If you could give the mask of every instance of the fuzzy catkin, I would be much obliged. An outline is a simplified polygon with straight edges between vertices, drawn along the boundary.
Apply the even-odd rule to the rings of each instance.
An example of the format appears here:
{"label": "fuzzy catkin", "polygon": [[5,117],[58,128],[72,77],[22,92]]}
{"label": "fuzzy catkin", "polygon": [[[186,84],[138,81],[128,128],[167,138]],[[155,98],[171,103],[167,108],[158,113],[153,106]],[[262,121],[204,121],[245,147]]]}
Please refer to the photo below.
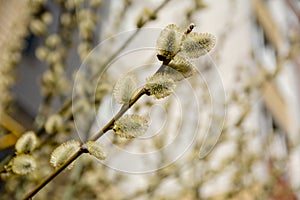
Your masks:
{"label": "fuzzy catkin", "polygon": [[125,115],[116,121],[114,125],[114,129],[115,133],[121,137],[126,138],[128,139],[137,137],[143,135],[146,131],[149,125],[148,124],[148,120],[145,118],[141,116],[134,114],[130,114],[132,115],[126,114],[128,115]]}
{"label": "fuzzy catkin", "polygon": [[175,24],[171,24],[167,26],[161,31],[161,32],[159,37],[157,41],[157,54],[159,59],[168,60],[172,59],[180,49],[180,44],[182,36],[181,31]]}
{"label": "fuzzy catkin", "polygon": [[36,163],[34,158],[30,155],[29,155],[21,154],[23,155],[19,155],[14,158],[13,157],[12,164],[12,171],[16,174],[21,175],[25,175],[29,173],[30,173],[36,169]]}
{"label": "fuzzy catkin", "polygon": [[18,140],[15,145],[15,147],[17,154],[27,153],[31,153],[38,145],[38,140],[34,132],[33,131],[29,131],[25,133],[24,133]]}
{"label": "fuzzy catkin", "polygon": [[[196,69],[193,64],[184,57],[177,54],[171,61],[166,69],[167,70],[167,74],[175,81],[179,81],[185,78],[191,77],[192,76],[196,73]],[[174,70],[168,69],[168,68],[168,67],[173,69]]]}
{"label": "fuzzy catkin", "polygon": [[107,154],[107,153],[104,148],[100,143],[93,141],[89,141],[85,144],[87,145],[87,150],[88,148],[89,153],[95,157],[100,160],[104,160],[106,158]]}
{"label": "fuzzy catkin", "polygon": [[197,33],[193,32],[185,36],[184,41],[182,44],[180,54],[184,55],[185,57],[192,58],[197,58],[209,52],[215,46],[216,40],[215,36],[209,33]]}
{"label": "fuzzy catkin", "polygon": [[58,131],[63,125],[63,120],[61,116],[57,114],[53,114],[55,115],[51,115],[48,119],[45,124],[45,129],[47,133],[52,134]]}
{"label": "fuzzy catkin", "polygon": [[[161,32],[157,41],[157,58],[161,61],[163,61],[163,64],[167,65],[164,70],[164,73],[169,75],[174,81],[179,81],[185,78],[187,78],[195,74],[196,69],[193,65],[188,59],[192,59],[197,58],[206,54],[215,46],[216,40],[215,36],[211,34],[207,33],[200,33],[192,32],[195,26],[194,24],[190,24],[187,30],[183,33],[175,24],[170,24],[164,28]],[[170,82],[165,78],[165,82],[157,76],[158,77],[153,76],[152,81],[150,77],[147,83],[150,89],[155,87],[155,90],[149,90],[157,98],[163,98],[169,94],[161,91],[168,91],[166,85]]]}
{"label": "fuzzy catkin", "polygon": [[174,80],[169,76],[165,74],[160,73],[156,73],[156,74],[149,78],[147,80],[145,87],[151,95],[156,96],[154,97],[158,99],[163,98],[169,96],[174,90],[176,85],[175,84]]}
{"label": "fuzzy catkin", "polygon": [[[74,140],[71,140],[64,143],[59,146],[52,152],[50,160],[50,164],[54,167],[59,167],[65,163],[72,155],[78,151],[80,147],[80,143],[79,142]],[[68,169],[71,169],[73,165],[71,165],[73,164],[69,165]]]}
{"label": "fuzzy catkin", "polygon": [[123,104],[127,104],[136,91],[138,87],[138,85],[137,80],[135,76],[131,74],[123,74],[118,80],[115,86],[113,91],[113,95],[117,103]]}

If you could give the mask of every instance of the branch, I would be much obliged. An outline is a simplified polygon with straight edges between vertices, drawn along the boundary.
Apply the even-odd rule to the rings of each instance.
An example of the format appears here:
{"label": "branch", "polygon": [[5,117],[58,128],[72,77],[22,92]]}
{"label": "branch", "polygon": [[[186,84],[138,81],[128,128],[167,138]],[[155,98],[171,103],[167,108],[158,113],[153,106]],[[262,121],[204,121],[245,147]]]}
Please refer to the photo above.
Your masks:
{"label": "branch", "polygon": [[[142,96],[146,94],[148,95],[148,91],[144,86],[137,94],[132,97],[128,104],[124,104],[116,115],[98,132],[89,139],[91,141],[95,141],[99,139],[101,137],[108,131],[112,129],[114,124],[119,118],[123,116],[125,112],[131,108]],[[67,167],[80,156],[84,153],[88,153],[87,149],[86,149],[83,145],[79,151],[78,151],[61,166],[54,171],[45,179],[30,192],[22,199],[25,200],[29,200],[36,194],[44,187],[53,179]],[[157,71],[156,73],[160,72],[162,70],[161,69],[165,68],[165,64],[168,64],[168,62],[164,62]]]}
{"label": "branch", "polygon": [[[88,153],[87,149],[86,148],[82,146],[80,150],[77,152],[62,165],[53,172],[45,179],[30,192],[26,195],[24,196],[23,200],[29,200],[51,181],[59,174],[68,166],[79,157],[84,153]],[[97,133],[93,136],[92,136],[90,140],[95,141],[101,137],[109,130],[113,128],[114,122],[120,118],[139,98],[148,93],[146,89],[142,88],[130,101],[128,104],[124,104],[121,108],[119,112]],[[141,30],[140,28],[136,30],[136,31],[132,36],[127,39],[124,43],[102,66],[106,65],[118,55],[132,40],[139,32]],[[154,10],[153,14],[155,15],[171,0],[165,0],[163,3]],[[148,18],[142,25],[141,27],[143,26],[152,19]],[[44,129],[44,127],[43,126],[42,129],[37,132],[41,133]],[[71,105],[71,101],[70,101],[65,104],[67,105]],[[66,107],[64,107],[60,110],[66,110]],[[162,68],[165,66],[163,65],[160,67]]]}
{"label": "branch", "polygon": [[[108,58],[108,60],[99,67],[101,69],[108,64],[124,49],[137,35],[142,27],[152,20],[154,20],[150,18],[147,18],[140,28],[136,30],[132,36],[130,36],[116,52]],[[62,114],[68,111],[72,104],[72,98],[71,98],[64,103],[61,109],[56,113],[61,114]],[[171,1],[172,0],[166,0],[160,4],[153,12],[154,15],[157,15],[160,10],[165,7],[167,3]],[[38,136],[42,135],[45,131],[45,129],[44,125],[43,125],[35,131]],[[0,164],[4,165],[8,163],[6,161],[6,163],[5,164],[4,162]],[[11,157],[14,155],[10,155],[6,157]],[[96,76],[92,78],[97,78]],[[8,159],[7,159],[8,161],[10,160]],[[70,117],[71,119],[71,116]]]}
{"label": "branch", "polygon": [[[35,195],[44,187],[51,181],[67,167],[74,161],[84,153],[88,153],[87,149],[83,146],[82,146],[79,151],[78,151],[61,166],[54,171],[45,179],[30,192],[22,199],[24,200],[28,200],[30,199]],[[145,94],[147,94],[147,89],[143,88],[133,97],[132,97],[129,103],[122,106],[120,110],[103,128],[90,139],[90,140],[95,141],[104,135],[108,130],[112,129],[115,121],[122,117],[125,112],[132,107],[133,104],[137,102],[137,100]]]}

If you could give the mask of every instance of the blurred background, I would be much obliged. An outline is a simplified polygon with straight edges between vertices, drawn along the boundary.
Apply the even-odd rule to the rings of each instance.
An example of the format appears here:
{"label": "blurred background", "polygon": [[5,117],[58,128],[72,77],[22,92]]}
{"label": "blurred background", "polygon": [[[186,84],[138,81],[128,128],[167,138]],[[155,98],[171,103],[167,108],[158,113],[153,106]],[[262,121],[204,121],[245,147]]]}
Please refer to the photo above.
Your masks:
{"label": "blurred background", "polygon": [[[177,83],[176,94],[158,101],[150,97],[143,97],[129,112],[143,114],[150,117],[151,124],[145,136],[132,140],[121,139],[109,133],[99,140],[108,150],[108,159],[102,162],[84,156],[79,159],[72,170],[64,172],[37,194],[35,199],[227,199],[254,199],[291,200],[300,198],[300,129],[299,124],[300,98],[300,2],[296,0],[213,0],[150,0],[146,1],[130,0],[9,0],[0,0],[0,170],[1,174],[0,189],[0,199],[20,199],[53,170],[49,163],[50,153],[60,144],[72,138],[83,141],[102,127],[120,107],[112,98],[113,87],[122,74],[130,71],[137,75],[141,87],[145,83],[145,79],[155,72],[160,64],[156,57],[155,45],[160,32],[166,26],[173,23],[185,30],[190,23],[196,24],[195,32],[207,32],[216,36],[217,40],[215,47],[209,54],[193,61],[199,71],[195,76]],[[40,146],[33,154],[37,161],[37,169],[28,175],[20,176],[8,171],[6,166],[15,155],[14,145],[20,136],[27,130],[34,130],[40,141]]]}

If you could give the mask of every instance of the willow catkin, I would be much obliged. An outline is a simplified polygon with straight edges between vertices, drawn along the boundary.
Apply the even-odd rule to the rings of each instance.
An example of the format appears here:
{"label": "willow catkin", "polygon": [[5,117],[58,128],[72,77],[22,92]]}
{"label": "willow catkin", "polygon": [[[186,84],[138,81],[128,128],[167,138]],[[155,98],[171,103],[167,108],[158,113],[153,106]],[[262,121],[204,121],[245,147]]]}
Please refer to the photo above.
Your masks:
{"label": "willow catkin", "polygon": [[98,142],[93,141],[89,141],[86,143],[87,147],[87,148],[90,154],[100,160],[104,160],[106,158],[107,154],[107,153],[102,145]]}
{"label": "willow catkin", "polygon": [[[196,73],[196,69],[194,65],[184,57],[177,54],[171,61],[166,69],[168,72],[169,76],[171,76],[173,80],[178,81],[183,80],[181,79],[187,78],[192,76]],[[168,69],[168,68],[168,67],[173,69],[174,70]]]}
{"label": "willow catkin", "polygon": [[148,120],[145,118],[141,116],[134,114],[130,114],[132,115],[127,114],[122,117],[115,122],[113,129],[117,135],[118,135],[121,137],[128,138],[128,139],[137,137],[143,135],[146,131],[149,125],[148,124]]}
{"label": "willow catkin", "polygon": [[175,87],[175,83],[173,79],[171,78],[166,74],[161,73],[157,73],[152,76],[153,77],[148,78],[146,83],[145,88],[148,90],[149,94],[154,96],[158,99],[163,98],[168,96],[173,92]]}
{"label": "willow catkin", "polygon": [[157,40],[157,56],[159,60],[169,60],[173,58],[177,53],[180,49],[180,45],[182,36],[181,31],[175,24],[171,24],[167,26],[166,26],[161,32]]}
{"label": "willow catkin", "polygon": [[191,33],[186,35],[182,44],[180,54],[188,58],[197,58],[208,53],[211,49],[215,46],[216,40],[215,36],[209,33],[199,33],[193,32]]}
{"label": "willow catkin", "polygon": [[16,174],[21,175],[25,175],[29,173],[30,173],[36,169],[36,163],[34,157],[30,155],[22,154],[23,155],[19,155],[14,158],[13,157],[12,164],[12,171]]}
{"label": "willow catkin", "polygon": [[15,145],[15,147],[17,154],[27,153],[31,153],[38,145],[38,139],[34,132],[33,131],[29,131],[25,133],[18,139],[18,140]]}
{"label": "willow catkin", "polygon": [[[57,168],[64,164],[70,157],[80,149],[80,144],[79,142],[74,140],[71,140],[64,143],[59,146],[52,152],[50,160],[50,164],[54,167]],[[73,165],[69,165],[68,169],[71,169]]]}
{"label": "willow catkin", "polygon": [[136,91],[138,87],[137,79],[134,75],[130,74],[125,74],[121,76],[116,83],[116,84],[113,90],[113,95],[117,103],[123,104],[127,104]]}
{"label": "willow catkin", "polygon": [[60,128],[64,125],[63,120],[63,119],[60,115],[56,114],[52,115],[51,115],[47,120],[45,124],[45,129],[47,133],[52,134],[59,131]]}

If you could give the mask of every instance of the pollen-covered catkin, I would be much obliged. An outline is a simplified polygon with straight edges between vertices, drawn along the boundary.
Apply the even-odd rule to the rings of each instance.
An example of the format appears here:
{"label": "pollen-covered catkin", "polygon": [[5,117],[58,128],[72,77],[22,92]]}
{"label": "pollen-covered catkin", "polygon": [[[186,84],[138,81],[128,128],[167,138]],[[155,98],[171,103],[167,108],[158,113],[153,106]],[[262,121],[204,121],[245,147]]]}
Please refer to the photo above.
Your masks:
{"label": "pollen-covered catkin", "polygon": [[58,131],[59,131],[59,130],[63,125],[63,119],[60,115],[56,114],[52,115],[48,118],[48,119],[45,124],[45,129],[47,133],[52,134]]}
{"label": "pollen-covered catkin", "polygon": [[153,77],[148,78],[146,83],[145,88],[148,90],[149,94],[154,96],[158,99],[163,98],[168,96],[174,91],[175,87],[176,86],[174,81],[171,77],[166,74],[158,73],[157,73],[152,76]]}
{"label": "pollen-covered catkin", "polygon": [[87,150],[88,148],[89,153],[95,157],[100,160],[104,160],[106,158],[107,154],[107,153],[104,148],[100,143],[93,141],[89,141],[85,144],[87,145]]}
{"label": "pollen-covered catkin", "polygon": [[134,114],[130,114],[132,115],[127,114],[122,117],[115,122],[113,129],[117,135],[118,135],[121,137],[128,138],[128,139],[137,137],[143,135],[146,131],[149,125],[148,124],[148,120],[145,118],[141,116]]}
{"label": "pollen-covered catkin", "polygon": [[180,49],[180,45],[182,36],[181,30],[174,24],[169,24],[171,25],[166,26],[161,32],[159,37],[157,41],[157,56],[159,60],[169,60],[173,58],[177,53]]}
{"label": "pollen-covered catkin", "polygon": [[[72,155],[78,151],[80,147],[80,143],[79,142],[74,140],[71,140],[64,143],[59,146],[52,152],[50,160],[50,164],[54,167],[59,167],[65,163]],[[72,169],[72,165],[69,165],[68,169]]]}
{"label": "pollen-covered catkin", "polygon": [[127,104],[136,91],[138,87],[138,85],[137,80],[135,76],[131,74],[125,74],[121,76],[116,83],[116,84],[113,91],[113,95],[117,103],[123,104]]}
{"label": "pollen-covered catkin", "polygon": [[24,175],[25,175],[32,172],[36,167],[36,163],[34,158],[30,155],[22,154],[23,155],[19,155],[14,158],[13,157],[12,164],[12,170],[15,174]]}
{"label": "pollen-covered catkin", "polygon": [[186,57],[191,58],[197,58],[208,53],[215,46],[216,40],[215,36],[209,33],[199,33],[193,32],[185,36],[184,41],[182,44],[180,54],[181,54]]}
{"label": "pollen-covered catkin", "polygon": [[28,131],[21,136],[16,143],[15,147],[17,154],[27,153],[31,153],[38,145],[38,141],[37,137],[33,131]]}
{"label": "pollen-covered catkin", "polygon": [[[183,80],[181,79],[187,78],[192,76],[196,73],[196,69],[193,64],[184,57],[177,54],[171,61],[166,69],[167,73],[173,80],[178,81]],[[172,68],[174,70],[172,70],[168,68]]]}

